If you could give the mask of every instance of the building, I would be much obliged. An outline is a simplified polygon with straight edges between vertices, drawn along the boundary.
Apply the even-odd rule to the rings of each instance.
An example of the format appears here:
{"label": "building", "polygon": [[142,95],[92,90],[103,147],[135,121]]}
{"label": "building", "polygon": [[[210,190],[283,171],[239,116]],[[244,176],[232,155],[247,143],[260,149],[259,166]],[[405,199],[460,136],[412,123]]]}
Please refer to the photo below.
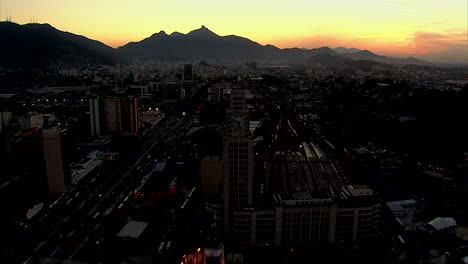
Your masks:
{"label": "building", "polygon": [[185,98],[185,90],[182,89],[182,83],[178,81],[174,81],[172,82],[168,81],[164,81],[158,85],[159,94],[158,99],[162,102],[176,102],[181,99]]}
{"label": "building", "polygon": [[337,164],[327,156],[317,143],[313,142],[308,143],[304,142],[301,146],[301,151],[288,153],[277,152],[271,165],[271,171],[279,176],[275,181],[273,191],[273,208],[275,212],[275,234],[274,245],[279,246],[312,245],[317,244],[341,242],[349,242],[380,235],[382,221],[381,210],[381,202],[371,189],[364,185],[347,185],[345,180],[341,175]]}
{"label": "building", "polygon": [[138,125],[138,97],[134,96],[121,97],[113,96],[109,96],[104,98],[104,123],[106,132],[113,134],[137,135],[139,126]]}
{"label": "building", "polygon": [[235,211],[242,210],[251,206],[253,197],[252,191],[253,183],[253,153],[252,142],[250,138],[248,112],[245,106],[245,90],[241,89],[232,89],[230,96],[230,107],[227,111],[226,120],[226,129],[224,139],[223,151],[224,171],[224,211],[225,229],[226,237],[231,237],[235,240],[237,228],[232,224],[237,221],[232,217],[236,216]]}
{"label": "building", "polygon": [[122,114],[121,112],[122,124],[122,132],[132,135],[137,135],[139,126],[138,125],[139,118],[138,117],[138,97],[134,96],[127,96],[129,97],[122,98],[121,101],[121,106]]}
{"label": "building", "polygon": [[42,131],[42,143],[45,166],[46,171],[49,194],[55,195],[63,193],[65,190],[66,185],[65,181],[63,164],[62,153],[61,136],[60,131],[52,130],[47,129]]}
{"label": "building", "polygon": [[96,98],[91,98],[89,99],[90,119],[90,132],[91,136],[96,137],[102,136],[101,135],[101,125],[100,110],[100,106],[99,108],[100,102],[99,97],[94,97]]}
{"label": "building", "polygon": [[8,129],[13,118],[13,116],[12,112],[0,112],[0,132],[2,132]]}
{"label": "building", "polygon": [[185,64],[184,67],[184,72],[183,77],[184,81],[193,81],[193,65],[191,64]]}
{"label": "building", "polygon": [[111,133],[119,133],[122,131],[121,114],[121,109],[120,98],[116,97],[109,96],[104,98],[103,102],[104,108],[104,125],[106,132]]}
{"label": "building", "polygon": [[222,90],[220,86],[218,85],[207,88],[209,89],[208,90],[208,100],[213,103],[219,103],[221,100],[221,94]]}
{"label": "building", "polygon": [[220,189],[220,186],[222,182],[223,172],[223,166],[221,158],[218,156],[206,156],[201,160],[200,165],[201,187],[201,198],[204,203],[210,198],[216,195]]}
{"label": "building", "polygon": [[66,186],[70,181],[65,178],[62,150],[62,131],[52,130],[32,129],[25,132],[17,134],[15,139],[9,142],[7,147],[9,159],[18,167],[23,169],[28,175],[28,183],[36,187],[37,192],[43,194],[57,195],[64,192]]}
{"label": "building", "polygon": [[18,127],[19,131],[24,131],[33,128],[43,128],[44,122],[44,117],[42,113],[38,113],[30,112],[27,114],[22,116],[18,116],[17,118],[18,122]]}

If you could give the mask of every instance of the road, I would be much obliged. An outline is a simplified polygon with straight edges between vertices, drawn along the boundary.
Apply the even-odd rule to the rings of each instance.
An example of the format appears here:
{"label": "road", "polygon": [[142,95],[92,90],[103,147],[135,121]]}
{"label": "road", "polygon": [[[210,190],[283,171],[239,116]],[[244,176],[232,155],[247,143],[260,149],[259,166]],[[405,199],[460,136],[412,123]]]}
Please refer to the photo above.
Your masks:
{"label": "road", "polygon": [[94,236],[118,206],[127,202],[137,187],[148,173],[155,158],[163,159],[167,149],[171,148],[184,135],[178,130],[190,127],[191,121],[187,118],[178,118],[176,122],[169,127],[163,126],[156,126],[150,133],[146,142],[132,155],[125,161],[119,163],[115,169],[91,175],[69,188],[51,207],[47,213],[30,224],[29,228],[37,230],[38,235],[37,244],[34,248],[31,256],[26,259],[23,263],[46,263],[48,259],[64,259],[73,260],[81,250]]}

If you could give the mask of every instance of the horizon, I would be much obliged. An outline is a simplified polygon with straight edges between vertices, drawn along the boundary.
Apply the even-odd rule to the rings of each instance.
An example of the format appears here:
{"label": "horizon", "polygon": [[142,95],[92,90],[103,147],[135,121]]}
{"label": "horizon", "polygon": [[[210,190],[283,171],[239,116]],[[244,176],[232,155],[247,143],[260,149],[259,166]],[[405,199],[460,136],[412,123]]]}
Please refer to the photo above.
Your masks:
{"label": "horizon", "polygon": [[[197,2],[177,1],[154,3],[146,0],[141,3],[133,3],[101,1],[97,3],[88,0],[80,1],[55,2],[51,0],[45,0],[40,3],[23,0],[2,1],[0,20],[10,16],[12,22],[23,25],[32,22],[47,23],[62,31],[71,32],[103,43],[114,48],[145,39],[158,32],[179,32],[185,34],[204,25],[219,36],[234,35],[244,37],[263,45],[270,44],[282,49],[293,48],[345,47],[371,51],[376,54],[395,57],[412,57],[435,62],[468,62],[467,3],[463,1],[453,1],[441,4],[434,0],[430,1],[415,0],[410,2],[399,0],[359,0],[351,2],[340,0],[326,1],[310,1],[294,0],[289,4],[278,1],[267,2],[263,0],[253,2],[241,1],[231,4],[221,1],[202,0]],[[236,15],[242,12],[243,16]]]}

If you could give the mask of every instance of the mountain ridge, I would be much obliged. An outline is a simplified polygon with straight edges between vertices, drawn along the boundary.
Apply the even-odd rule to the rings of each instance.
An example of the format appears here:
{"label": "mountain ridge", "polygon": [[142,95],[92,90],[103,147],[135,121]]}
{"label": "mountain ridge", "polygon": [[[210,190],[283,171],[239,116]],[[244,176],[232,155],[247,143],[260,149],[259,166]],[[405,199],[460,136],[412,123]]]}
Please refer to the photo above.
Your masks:
{"label": "mountain ridge", "polygon": [[[0,42],[0,67],[76,67],[94,65],[112,65],[133,60],[166,61],[228,61],[232,60],[236,61],[254,60],[284,63],[305,63],[311,58],[317,55],[324,54],[359,61],[369,61],[400,66],[415,64],[416,65],[442,67],[461,67],[459,65],[432,63],[412,57],[402,58],[389,57],[376,54],[368,50],[362,50],[355,48],[338,47],[333,49],[327,46],[312,49],[298,48],[286,48],[282,49],[270,44],[262,45],[257,42],[241,36],[233,35],[220,36],[203,25],[185,34],[175,31],[168,35],[163,29],[142,40],[128,43],[117,48],[112,48],[100,42],[75,34],[59,30],[48,24],[29,24],[21,25],[9,22],[0,22],[0,38],[6,41]],[[327,56],[330,60],[339,61],[338,59]],[[351,64],[346,60],[340,60],[344,63]]]}
{"label": "mountain ridge", "polygon": [[48,24],[29,24],[21,25],[9,22],[0,22],[0,37],[3,41],[0,42],[0,67],[16,68],[19,67],[64,67],[68,65],[73,66],[98,65],[112,65],[121,61],[114,49],[98,41],[68,32],[61,31]]}

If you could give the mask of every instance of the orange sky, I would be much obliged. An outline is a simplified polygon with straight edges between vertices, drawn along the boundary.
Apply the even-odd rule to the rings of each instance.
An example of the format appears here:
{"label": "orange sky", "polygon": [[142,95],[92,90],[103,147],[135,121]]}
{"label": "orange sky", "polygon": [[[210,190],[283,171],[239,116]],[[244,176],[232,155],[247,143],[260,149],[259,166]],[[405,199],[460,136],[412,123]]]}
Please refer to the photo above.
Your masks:
{"label": "orange sky", "polygon": [[282,48],[291,47],[300,47],[313,48],[323,46],[342,46],[368,49],[381,54],[402,56],[413,55],[432,57],[450,55],[452,59],[468,61],[467,8],[468,1],[464,0],[292,0],[166,0],[140,0],[136,1],[126,0],[2,0],[2,8],[0,16],[3,21],[7,15],[11,15],[13,21],[21,24],[30,22],[34,19],[41,23],[48,23],[61,30],[68,31],[101,41],[114,47],[123,45],[130,41],[138,41],[164,29],[168,33],[175,31],[186,33],[203,25],[220,35],[234,34],[246,37],[263,44],[272,44]]}

